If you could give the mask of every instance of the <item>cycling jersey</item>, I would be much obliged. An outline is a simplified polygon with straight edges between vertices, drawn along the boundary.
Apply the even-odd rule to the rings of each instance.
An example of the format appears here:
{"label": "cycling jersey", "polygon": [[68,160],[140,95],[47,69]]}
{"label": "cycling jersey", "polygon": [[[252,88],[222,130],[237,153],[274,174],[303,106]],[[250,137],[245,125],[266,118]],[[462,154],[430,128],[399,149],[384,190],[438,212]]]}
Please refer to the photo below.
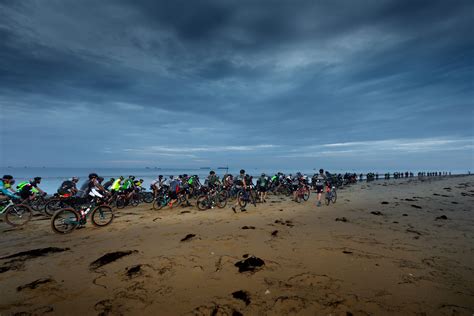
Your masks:
{"label": "cycling jersey", "polygon": [[117,181],[116,179],[112,185],[111,189],[117,191],[120,189],[121,185],[121,181],[122,181],[121,179],[117,179]]}
{"label": "cycling jersey", "polygon": [[18,196],[10,191],[10,190],[7,189],[11,187],[11,185],[9,184],[5,184],[3,180],[0,180],[0,191],[2,194],[11,198],[18,198]]}
{"label": "cycling jersey", "polygon": [[132,187],[132,180],[130,179],[126,179],[122,185],[121,188],[121,190],[126,190]]}

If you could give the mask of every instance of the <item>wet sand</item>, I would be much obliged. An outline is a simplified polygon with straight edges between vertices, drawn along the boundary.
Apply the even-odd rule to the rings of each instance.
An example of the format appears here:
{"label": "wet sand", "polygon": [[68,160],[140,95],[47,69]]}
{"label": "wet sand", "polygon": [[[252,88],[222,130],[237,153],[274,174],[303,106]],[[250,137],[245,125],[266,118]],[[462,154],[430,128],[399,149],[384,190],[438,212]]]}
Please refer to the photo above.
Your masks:
{"label": "wet sand", "polygon": [[[149,204],[117,211],[115,221],[107,227],[97,228],[89,224],[84,228],[63,236],[51,232],[49,219],[37,216],[24,227],[16,229],[0,222],[1,239],[0,244],[0,314],[97,315],[284,315],[288,314],[307,315],[472,315],[474,311],[474,177],[460,177],[379,181],[359,184],[339,191],[337,203],[329,206],[315,207],[315,193],[307,203],[296,204],[285,197],[271,196],[266,204],[246,207],[248,211],[234,214],[230,208],[199,211],[194,207],[168,209],[152,211]],[[242,271],[234,264],[249,258],[255,266],[260,263],[253,255],[265,263],[251,271]]]}

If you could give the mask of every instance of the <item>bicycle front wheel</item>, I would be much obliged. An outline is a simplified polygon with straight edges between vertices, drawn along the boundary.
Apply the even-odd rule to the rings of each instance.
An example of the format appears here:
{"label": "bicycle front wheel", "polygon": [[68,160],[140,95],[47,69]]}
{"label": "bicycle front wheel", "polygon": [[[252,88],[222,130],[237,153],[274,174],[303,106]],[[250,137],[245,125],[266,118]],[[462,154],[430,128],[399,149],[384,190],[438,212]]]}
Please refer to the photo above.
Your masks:
{"label": "bicycle front wheel", "polygon": [[207,196],[205,195],[201,196],[197,199],[197,206],[199,210],[203,211],[209,209],[210,205],[210,202]]}
{"label": "bicycle front wheel", "polygon": [[55,212],[63,208],[71,208],[71,206],[59,199],[50,199],[46,204],[44,209],[46,214],[50,216],[53,216]]}
{"label": "bicycle front wheel", "polygon": [[14,226],[21,226],[25,224],[30,220],[32,216],[32,212],[30,208],[25,205],[19,204],[17,205],[13,205],[9,207],[8,208],[5,212],[5,220],[9,225]]}
{"label": "bicycle front wheel", "polygon": [[52,216],[51,221],[51,225],[52,229],[55,233],[62,234],[66,234],[72,232],[79,224],[80,219],[80,215],[77,211],[72,208],[66,208],[58,211]]}
{"label": "bicycle front wheel", "polygon": [[147,203],[152,203],[154,199],[154,196],[152,192],[146,192],[144,193],[143,193],[142,197],[144,202]]}
{"label": "bicycle front wheel", "polygon": [[104,205],[100,205],[102,206],[98,206],[92,211],[91,216],[91,221],[93,225],[100,227],[105,226],[111,223],[114,218],[114,214],[112,209],[110,206]]}
{"label": "bicycle front wheel", "polygon": [[337,195],[336,190],[333,190],[332,193],[331,200],[333,204],[336,203],[337,197]]}
{"label": "bicycle front wheel", "polygon": [[216,204],[218,208],[224,208],[227,204],[227,196],[226,191],[221,191],[223,192],[219,192],[216,196]]}
{"label": "bicycle front wheel", "polygon": [[237,199],[238,199],[238,203],[241,208],[245,208],[247,204],[248,196],[247,194],[242,191],[239,191]]}
{"label": "bicycle front wheel", "polygon": [[159,210],[163,208],[163,207],[166,203],[165,199],[163,198],[165,197],[160,196],[158,197],[157,198],[153,203],[153,209]]}
{"label": "bicycle front wheel", "polygon": [[307,188],[306,188],[303,193],[303,199],[304,201],[308,201],[308,200],[310,196],[310,190]]}
{"label": "bicycle front wheel", "polygon": [[326,205],[329,205],[331,201],[331,195],[330,193],[326,193],[325,201]]}

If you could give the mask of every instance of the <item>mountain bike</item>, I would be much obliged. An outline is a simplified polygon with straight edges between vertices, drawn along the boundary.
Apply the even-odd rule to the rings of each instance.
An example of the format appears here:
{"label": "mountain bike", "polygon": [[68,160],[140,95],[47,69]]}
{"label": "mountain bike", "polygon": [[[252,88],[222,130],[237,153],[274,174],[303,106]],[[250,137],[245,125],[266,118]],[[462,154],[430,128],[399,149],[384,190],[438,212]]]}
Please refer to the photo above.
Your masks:
{"label": "mountain bike", "polygon": [[337,198],[337,194],[335,186],[331,185],[332,184],[327,184],[326,189],[325,201],[326,205],[329,205],[332,200],[333,205],[335,203],[336,203]]}
{"label": "mountain bike", "polygon": [[227,196],[226,191],[221,191],[211,190],[208,194],[202,195],[197,199],[197,206],[199,210],[206,210],[213,207],[215,205],[219,208],[223,208],[226,206],[227,202]]}
{"label": "mountain bike", "polygon": [[254,204],[252,205],[256,206],[256,202],[257,198],[256,199],[256,194],[253,188],[249,187],[251,188],[243,189],[242,189],[239,191],[237,199],[238,199],[238,202],[241,208],[243,208],[249,203]]}
{"label": "mountain bike", "polygon": [[12,226],[21,226],[25,224],[30,220],[32,216],[32,212],[31,208],[27,205],[21,204],[16,204],[10,199],[5,201],[0,204],[0,214],[5,216],[4,217],[5,222]]}
{"label": "mountain bike", "polygon": [[303,185],[299,186],[296,192],[296,202],[300,203],[302,200],[307,201],[309,198],[310,194],[310,190],[308,186],[306,185]]}
{"label": "mountain bike", "polygon": [[63,196],[59,195],[49,200],[48,200],[45,205],[44,207],[44,211],[46,215],[53,216],[55,212],[61,209],[65,208],[69,208],[73,207],[74,203],[73,202],[74,198],[69,196]]}
{"label": "mountain bike", "polygon": [[130,196],[128,192],[124,192],[118,193],[115,200],[115,204],[118,209],[122,209],[126,206],[130,205],[134,207],[138,206],[140,202],[140,195],[135,191],[134,190]]}
{"label": "mountain bike", "polygon": [[73,208],[65,208],[57,211],[51,218],[51,227],[54,232],[60,234],[66,234],[71,232],[80,226],[86,225],[87,221],[87,215],[90,214],[90,220],[94,226],[101,227],[108,225],[114,220],[114,214],[112,208],[108,205],[104,204],[101,200],[94,199],[86,206],[81,207],[79,211]]}
{"label": "mountain bike", "polygon": [[[172,199],[169,196],[168,192],[163,192],[154,200],[153,205],[153,209],[159,210],[170,203]],[[184,202],[186,206],[190,206],[190,204],[186,196],[186,192],[183,191],[177,194],[177,201],[175,202],[173,206],[178,206],[182,204]]]}

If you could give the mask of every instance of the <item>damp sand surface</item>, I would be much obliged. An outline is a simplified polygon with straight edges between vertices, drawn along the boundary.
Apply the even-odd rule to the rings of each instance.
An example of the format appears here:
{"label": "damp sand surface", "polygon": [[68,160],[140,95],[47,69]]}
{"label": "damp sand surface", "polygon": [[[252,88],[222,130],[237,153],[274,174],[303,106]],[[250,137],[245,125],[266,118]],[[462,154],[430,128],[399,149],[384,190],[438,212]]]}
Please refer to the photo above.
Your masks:
{"label": "damp sand surface", "polygon": [[359,184],[339,190],[337,203],[316,208],[314,192],[308,202],[297,204],[282,196],[270,196],[266,203],[246,207],[246,211],[234,213],[230,207],[200,211],[193,207],[166,209],[154,211],[147,204],[116,211],[116,217],[111,225],[101,228],[90,225],[66,235],[58,235],[51,232],[49,219],[37,215],[24,227],[14,229],[0,222],[0,315],[20,313],[38,315],[322,315],[472,315],[474,311],[474,176],[380,181]]}

